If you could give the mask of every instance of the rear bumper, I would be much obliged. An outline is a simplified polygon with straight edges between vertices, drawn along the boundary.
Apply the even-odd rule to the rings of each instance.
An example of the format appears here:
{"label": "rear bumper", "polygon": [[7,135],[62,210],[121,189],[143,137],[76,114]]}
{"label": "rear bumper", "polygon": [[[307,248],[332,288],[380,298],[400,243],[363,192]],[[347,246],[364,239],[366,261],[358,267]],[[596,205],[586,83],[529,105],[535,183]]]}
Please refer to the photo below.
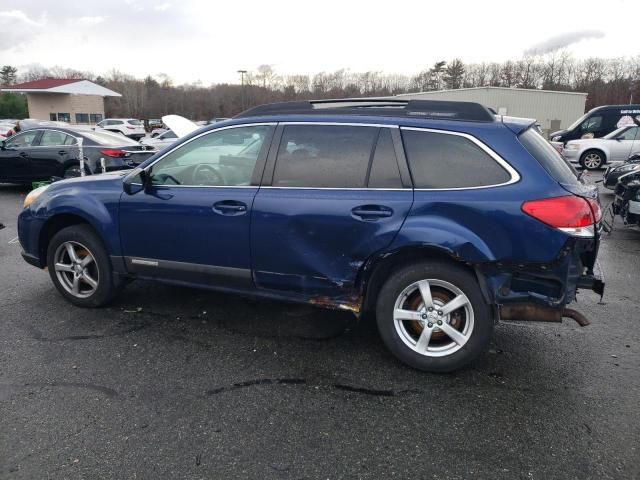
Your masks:
{"label": "rear bumper", "polygon": [[510,264],[498,262],[476,266],[477,274],[488,302],[497,305],[504,305],[520,303],[533,303],[553,309],[562,309],[575,300],[578,289],[589,289],[602,296],[604,289],[604,283],[601,270],[596,261],[599,238],[575,238],[569,239],[555,260],[545,264],[530,264],[524,263]]}

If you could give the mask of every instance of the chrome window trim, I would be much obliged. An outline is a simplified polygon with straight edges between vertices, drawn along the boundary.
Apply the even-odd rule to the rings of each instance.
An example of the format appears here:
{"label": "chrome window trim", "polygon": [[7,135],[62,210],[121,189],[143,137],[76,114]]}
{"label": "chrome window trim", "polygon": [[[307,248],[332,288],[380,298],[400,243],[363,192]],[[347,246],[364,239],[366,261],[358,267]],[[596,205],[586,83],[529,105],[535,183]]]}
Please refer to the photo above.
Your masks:
{"label": "chrome window trim", "polygon": [[[490,156],[495,161],[508,172],[511,177],[509,181],[497,184],[467,187],[433,188],[416,188],[414,185],[414,191],[447,191],[470,190],[474,190],[499,187],[513,184],[519,182],[521,178],[520,174],[510,164],[494,151],[480,140],[474,136],[467,133],[428,128],[414,127],[400,127],[401,130],[419,131],[459,136],[468,139]],[[407,160],[410,169],[410,162],[407,156]]]}
{"label": "chrome window trim", "polygon": [[33,148],[42,148],[65,147],[70,147],[77,146],[77,137],[69,133],[65,132],[52,128],[37,128],[35,129],[41,132],[43,136],[47,132],[54,132],[70,137],[74,139],[75,143],[68,145],[41,145],[30,147]]}

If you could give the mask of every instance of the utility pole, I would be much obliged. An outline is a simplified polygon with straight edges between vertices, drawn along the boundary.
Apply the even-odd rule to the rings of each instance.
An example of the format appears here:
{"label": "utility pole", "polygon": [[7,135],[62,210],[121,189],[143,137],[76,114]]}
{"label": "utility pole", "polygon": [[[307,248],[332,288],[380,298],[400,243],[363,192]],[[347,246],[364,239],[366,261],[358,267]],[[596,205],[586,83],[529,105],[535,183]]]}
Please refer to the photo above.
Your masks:
{"label": "utility pole", "polygon": [[246,108],[245,94],[244,81],[244,76],[247,72],[247,70],[239,70],[236,72],[241,74],[241,88],[242,106],[243,112]]}

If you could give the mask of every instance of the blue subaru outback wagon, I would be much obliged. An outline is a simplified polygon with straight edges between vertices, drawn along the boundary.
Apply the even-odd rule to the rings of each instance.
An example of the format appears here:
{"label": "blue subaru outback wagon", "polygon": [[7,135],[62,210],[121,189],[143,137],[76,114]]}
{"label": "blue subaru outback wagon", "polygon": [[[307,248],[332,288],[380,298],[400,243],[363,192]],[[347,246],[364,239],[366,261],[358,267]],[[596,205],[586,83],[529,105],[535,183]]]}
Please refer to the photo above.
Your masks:
{"label": "blue subaru outback wagon", "polygon": [[94,308],[108,303],[128,279],[143,278],[181,284],[375,314],[382,339],[393,354],[410,366],[429,371],[451,371],[468,363],[488,346],[497,319],[556,321],[578,313],[567,308],[580,287],[602,293],[604,286],[594,271],[599,241],[600,209],[595,188],[583,184],[574,171],[537,132],[533,121],[496,116],[479,104],[459,102],[368,100],[289,102],[255,107],[230,120],[203,128],[149,159],[134,170],[60,181],[30,192],[18,221],[24,260],[48,271],[55,286],[71,304]]}

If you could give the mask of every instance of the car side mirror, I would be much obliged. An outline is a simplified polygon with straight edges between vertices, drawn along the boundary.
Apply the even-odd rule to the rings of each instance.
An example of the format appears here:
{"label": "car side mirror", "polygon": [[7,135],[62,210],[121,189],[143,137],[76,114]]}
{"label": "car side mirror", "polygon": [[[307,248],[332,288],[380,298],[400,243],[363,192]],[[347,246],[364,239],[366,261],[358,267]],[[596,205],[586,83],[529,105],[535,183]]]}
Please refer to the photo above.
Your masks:
{"label": "car side mirror", "polygon": [[123,183],[123,191],[129,195],[133,195],[140,192],[146,189],[149,179],[146,171],[142,169],[136,168],[124,178]]}

